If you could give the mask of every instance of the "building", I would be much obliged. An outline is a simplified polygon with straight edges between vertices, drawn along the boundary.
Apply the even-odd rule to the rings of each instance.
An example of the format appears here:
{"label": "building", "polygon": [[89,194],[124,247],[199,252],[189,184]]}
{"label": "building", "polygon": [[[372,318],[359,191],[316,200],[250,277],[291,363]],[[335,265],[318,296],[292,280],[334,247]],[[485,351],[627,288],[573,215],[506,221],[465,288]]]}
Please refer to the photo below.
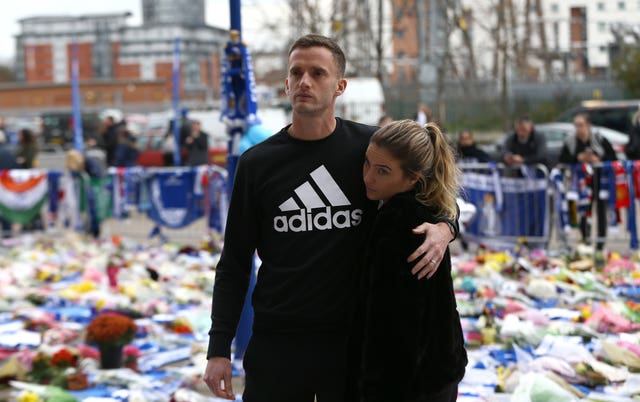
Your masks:
{"label": "building", "polygon": [[[228,38],[228,31],[206,25],[204,18],[205,0],[143,0],[143,22],[141,26],[127,26],[127,19],[131,13],[99,14],[72,16],[36,16],[19,20],[20,32],[16,37],[16,75],[19,81],[26,84],[62,84],[70,82],[73,53],[77,52],[80,84],[98,81],[102,84],[112,81],[118,88],[123,80],[131,84],[128,88],[136,88],[136,82],[163,81],[167,95],[165,101],[171,100],[174,49],[177,37],[179,41],[181,66],[180,77],[181,100],[210,104],[220,94],[220,58]],[[123,100],[122,96],[110,92],[103,94],[94,94],[99,105],[102,98],[116,102],[107,106],[122,106],[116,103]]]}
{"label": "building", "polygon": [[[507,42],[509,49],[515,49],[515,45],[526,45],[529,49],[525,68],[520,71],[515,67],[518,56],[509,50],[509,77],[516,78],[519,73],[521,78],[581,80],[593,75],[603,77],[611,66],[611,45],[627,36],[640,36],[640,0],[541,0],[541,10],[535,9],[536,1],[514,0],[504,4],[513,4],[514,13],[506,12],[505,21],[509,29]],[[492,78],[496,71],[496,50],[499,46],[496,42],[494,29],[498,24],[497,2],[480,2],[472,0],[391,0],[393,10],[391,15],[392,25],[393,66],[389,79],[390,83],[419,82],[428,86],[436,80],[438,63],[446,55],[458,63],[459,71],[464,70],[468,55],[465,49],[465,39],[470,41],[475,51],[475,70],[473,76],[479,78]],[[467,38],[463,38],[460,22],[466,31]],[[551,64],[548,72],[545,68],[545,63]],[[530,5],[531,9],[525,10],[526,4]],[[453,24],[456,16],[459,24]],[[529,30],[525,28],[528,20]]]}
{"label": "building", "polygon": [[[545,24],[551,50],[558,54],[564,54],[569,56],[569,75],[578,78],[584,77],[585,75],[602,73],[610,67],[611,63],[609,50],[611,45],[617,40],[615,32],[623,32],[627,29],[635,30],[640,33],[640,0],[545,0],[543,4],[546,23]],[[556,71],[563,69],[563,65],[560,59],[554,63]]]}

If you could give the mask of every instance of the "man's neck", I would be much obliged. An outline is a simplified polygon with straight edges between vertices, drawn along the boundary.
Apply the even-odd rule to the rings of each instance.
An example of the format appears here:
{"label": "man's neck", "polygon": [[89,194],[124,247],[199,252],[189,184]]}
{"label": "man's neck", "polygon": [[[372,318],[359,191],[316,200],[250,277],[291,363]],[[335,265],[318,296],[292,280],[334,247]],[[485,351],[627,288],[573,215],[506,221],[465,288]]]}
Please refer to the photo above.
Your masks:
{"label": "man's neck", "polygon": [[334,115],[332,114],[325,116],[313,116],[301,115],[294,113],[292,117],[292,123],[288,130],[289,135],[297,139],[310,141],[322,139],[332,134],[336,126],[336,120]]}

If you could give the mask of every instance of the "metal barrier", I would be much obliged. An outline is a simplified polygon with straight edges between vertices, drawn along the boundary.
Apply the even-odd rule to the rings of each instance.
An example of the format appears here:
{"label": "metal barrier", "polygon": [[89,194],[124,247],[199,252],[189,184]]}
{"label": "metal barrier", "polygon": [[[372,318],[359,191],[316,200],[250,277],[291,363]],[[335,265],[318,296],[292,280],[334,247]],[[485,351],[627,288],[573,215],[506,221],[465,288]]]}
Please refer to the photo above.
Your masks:
{"label": "metal barrier", "polygon": [[565,248],[574,243],[569,236],[575,231],[577,235],[576,241],[594,244],[598,248],[602,248],[606,243],[608,247],[617,243],[627,245],[633,250],[638,248],[636,205],[636,182],[640,168],[639,161],[616,161],[594,164],[557,165],[551,172],[550,176],[553,192],[557,230],[559,243]]}
{"label": "metal barrier", "polygon": [[0,173],[0,216],[4,219],[2,236],[13,236],[25,230],[73,230],[105,235],[121,235],[141,240],[157,237],[164,241],[168,240],[187,243],[201,242],[205,236],[224,232],[227,209],[227,171],[217,166],[212,165],[192,168],[111,168],[104,177],[90,177],[85,173],[37,169],[4,171]]}
{"label": "metal barrier", "polygon": [[[101,179],[65,172],[38,169],[0,172],[0,214],[8,223],[38,230],[66,230],[90,231],[97,219],[102,236],[121,235],[142,241],[157,238],[187,244],[197,244],[207,236],[223,233],[226,220],[228,189],[227,171],[217,166],[205,166],[197,168],[140,168],[110,169],[107,176]],[[640,160],[589,165],[557,166],[550,173],[544,165],[512,168],[499,164],[461,164],[463,188],[460,198],[476,207],[475,215],[465,224],[464,240],[497,248],[510,247],[524,239],[530,244],[550,249],[570,250],[582,239],[594,244],[605,243],[608,250],[623,251],[638,249],[636,199],[640,197]],[[580,221],[593,223],[587,227],[585,240],[581,238]],[[6,221],[2,229],[5,236],[14,234]],[[40,220],[40,227],[34,227],[33,222]],[[593,184],[593,177],[600,178]]]}
{"label": "metal barrier", "polygon": [[121,234],[141,240],[157,237],[163,240],[193,244],[201,242],[205,237],[213,232],[222,234],[226,223],[227,203],[227,170],[215,165],[192,168],[180,167],[143,169],[139,168],[119,169],[109,169],[109,175],[113,181],[113,210],[112,217],[102,223],[103,234]]}
{"label": "metal barrier", "polygon": [[640,182],[640,161],[617,161],[595,164],[557,165],[550,173],[544,165],[509,167],[500,164],[460,164],[463,174],[463,186],[462,199],[477,206],[476,216],[466,226],[465,240],[497,247],[509,247],[524,238],[530,244],[547,248],[568,251],[581,242],[592,244],[599,248],[614,248],[618,251],[638,249],[636,201],[640,194],[637,190]]}
{"label": "metal barrier", "polygon": [[550,202],[548,190],[548,170],[544,165],[526,166],[515,168],[507,167],[501,164],[461,163],[463,190],[461,196],[464,200],[476,206],[477,210],[474,218],[465,225],[465,240],[500,247],[512,245],[525,237],[528,243],[546,247],[549,241],[550,225]]}

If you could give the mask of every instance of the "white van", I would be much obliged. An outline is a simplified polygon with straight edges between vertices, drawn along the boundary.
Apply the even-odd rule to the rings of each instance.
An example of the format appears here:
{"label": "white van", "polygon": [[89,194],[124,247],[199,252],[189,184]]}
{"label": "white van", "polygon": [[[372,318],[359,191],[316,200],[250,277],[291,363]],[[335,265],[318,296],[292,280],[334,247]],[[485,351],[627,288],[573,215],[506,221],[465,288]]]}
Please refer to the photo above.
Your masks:
{"label": "white van", "polygon": [[347,86],[345,91],[341,96],[337,97],[335,109],[335,114],[343,118],[371,125],[377,125],[379,119],[386,113],[384,108],[385,102],[383,89],[379,79],[372,77],[355,77],[351,78],[347,78]]}

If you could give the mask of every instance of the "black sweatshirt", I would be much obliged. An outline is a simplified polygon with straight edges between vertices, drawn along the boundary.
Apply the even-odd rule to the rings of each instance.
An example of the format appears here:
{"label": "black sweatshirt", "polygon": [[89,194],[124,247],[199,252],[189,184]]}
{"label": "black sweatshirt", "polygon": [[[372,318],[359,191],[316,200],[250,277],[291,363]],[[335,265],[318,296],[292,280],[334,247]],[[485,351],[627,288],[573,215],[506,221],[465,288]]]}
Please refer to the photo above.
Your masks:
{"label": "black sweatshirt", "polygon": [[361,252],[363,233],[362,217],[364,210],[375,206],[366,197],[362,174],[365,151],[374,128],[338,118],[335,132],[318,141],[297,140],[286,133],[288,127],[245,152],[239,160],[230,205],[223,252],[216,270],[208,357],[217,356],[230,357],[230,345],[236,331],[250,277],[251,262],[255,248],[262,262],[252,300],[254,311],[254,331],[284,332],[325,331],[345,331],[352,312],[355,283],[355,267]]}
{"label": "black sweatshirt", "polygon": [[[406,263],[406,256],[422,243],[423,237],[412,234],[411,229],[423,222],[436,222],[435,216],[416,200],[413,191],[395,195],[384,205],[376,215],[366,247],[359,313],[356,321],[364,319],[364,329],[360,336],[361,342],[351,342],[352,347],[360,343],[362,356],[350,353],[350,357],[360,359],[360,401],[372,402],[430,400],[429,397],[446,386],[460,381],[464,374],[467,358],[451,275],[451,261],[448,249],[437,271],[431,279],[418,281],[411,273],[412,264]],[[351,362],[350,367],[358,367],[357,362]]]}

